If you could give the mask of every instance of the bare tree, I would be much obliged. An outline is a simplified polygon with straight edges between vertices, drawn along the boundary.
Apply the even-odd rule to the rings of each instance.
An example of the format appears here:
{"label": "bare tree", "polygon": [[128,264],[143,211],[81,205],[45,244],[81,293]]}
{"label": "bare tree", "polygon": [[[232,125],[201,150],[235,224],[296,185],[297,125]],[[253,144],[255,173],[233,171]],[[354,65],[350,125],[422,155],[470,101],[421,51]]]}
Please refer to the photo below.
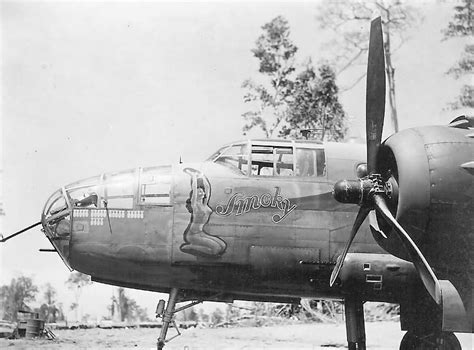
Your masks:
{"label": "bare tree", "polygon": [[108,308],[111,314],[111,318],[117,320],[121,322],[127,321],[129,322],[138,320],[141,321],[147,321],[148,317],[146,309],[143,308],[138,305],[135,300],[128,296],[125,291],[125,288],[119,287],[117,290],[117,298],[114,294],[111,299],[111,304]]}
{"label": "bare tree", "polygon": [[81,273],[77,271],[73,271],[70,275],[66,283],[69,289],[74,291],[75,297],[75,302],[71,305],[71,309],[75,311],[75,315],[76,321],[79,320],[78,315],[79,302],[82,291],[85,286],[92,284],[89,276]]}
{"label": "bare tree", "polygon": [[[367,58],[369,31],[368,23],[376,16],[381,16],[383,26],[386,69],[389,97],[389,106],[391,114],[392,125],[395,132],[399,130],[396,104],[395,83],[395,70],[392,60],[392,54],[406,41],[405,34],[409,28],[418,24],[421,19],[419,11],[414,7],[405,2],[398,0],[389,0],[351,1],[343,2],[335,0],[322,3],[318,10],[317,20],[322,28],[334,31],[336,38],[329,43],[337,50],[336,58],[337,68],[337,75],[352,67],[365,67],[367,63]],[[365,76],[365,70],[347,87],[341,91],[347,91],[359,83]]]}

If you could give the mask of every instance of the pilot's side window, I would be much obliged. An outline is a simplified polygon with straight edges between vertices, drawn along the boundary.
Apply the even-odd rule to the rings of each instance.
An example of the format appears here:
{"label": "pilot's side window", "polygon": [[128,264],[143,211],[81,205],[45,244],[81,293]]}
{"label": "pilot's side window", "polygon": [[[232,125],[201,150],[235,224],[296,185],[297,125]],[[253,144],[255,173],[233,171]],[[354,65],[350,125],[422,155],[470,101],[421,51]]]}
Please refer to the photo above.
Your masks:
{"label": "pilot's side window", "polygon": [[294,171],[293,160],[293,147],[284,147],[268,146],[252,145],[252,163],[251,165],[252,175],[257,176],[293,176]]}
{"label": "pilot's side window", "polygon": [[248,171],[248,149],[247,144],[238,144],[227,148],[221,153],[218,156],[214,161],[217,163],[222,164],[232,169],[234,169],[240,173],[247,175]]}
{"label": "pilot's side window", "polygon": [[305,177],[314,177],[316,176],[320,177],[325,175],[325,154],[324,149],[308,149],[300,148],[296,150],[296,176]]}

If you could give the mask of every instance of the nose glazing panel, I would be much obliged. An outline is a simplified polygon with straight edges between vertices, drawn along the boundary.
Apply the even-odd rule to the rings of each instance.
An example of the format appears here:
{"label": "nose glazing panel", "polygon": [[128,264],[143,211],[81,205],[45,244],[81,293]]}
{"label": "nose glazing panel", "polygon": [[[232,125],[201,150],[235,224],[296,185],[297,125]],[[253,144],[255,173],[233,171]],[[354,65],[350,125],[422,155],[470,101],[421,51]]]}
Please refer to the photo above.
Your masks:
{"label": "nose glazing panel", "polygon": [[62,189],[55,192],[48,200],[43,211],[42,218],[42,224],[46,235],[57,251],[66,265],[70,268],[68,261],[69,255],[69,245],[71,230],[71,208],[64,194],[66,190]]}

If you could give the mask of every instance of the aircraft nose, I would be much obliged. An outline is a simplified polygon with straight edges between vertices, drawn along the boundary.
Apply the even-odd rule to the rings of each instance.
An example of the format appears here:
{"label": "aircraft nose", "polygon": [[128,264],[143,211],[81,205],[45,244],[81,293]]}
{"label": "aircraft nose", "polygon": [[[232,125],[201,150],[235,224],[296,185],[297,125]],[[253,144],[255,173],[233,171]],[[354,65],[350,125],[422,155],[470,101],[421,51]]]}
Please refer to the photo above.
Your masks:
{"label": "aircraft nose", "polygon": [[74,229],[73,210],[84,209],[90,207],[97,207],[99,199],[98,192],[99,187],[102,176],[97,176],[78,181],[64,187],[54,192],[47,201],[44,207],[42,215],[42,223],[45,234],[53,245],[67,266],[71,269],[70,262],[70,243]]}
{"label": "aircraft nose", "polygon": [[71,212],[72,210],[66,198],[64,189],[60,189],[52,194],[46,203],[42,215],[42,219],[41,219],[43,228],[46,235],[67,266],[71,269],[68,261],[69,259],[69,244],[72,230],[71,225]]}
{"label": "aircraft nose", "polygon": [[[157,166],[145,168],[138,168],[112,173],[106,173],[74,182],[54,192],[46,202],[42,215],[42,224],[46,235],[69,268],[78,266],[79,249],[90,249],[95,243],[94,250],[105,241],[110,242],[118,237],[122,237],[120,243],[129,244],[127,240],[134,239],[132,235],[126,234],[127,230],[131,230],[138,234],[137,227],[130,228],[129,224],[144,225],[143,214],[145,210],[162,214],[162,207],[171,208],[171,198],[172,170],[171,166]],[[103,250],[95,253],[104,255]],[[112,236],[113,231],[118,234]],[[94,232],[93,236],[88,234]]]}

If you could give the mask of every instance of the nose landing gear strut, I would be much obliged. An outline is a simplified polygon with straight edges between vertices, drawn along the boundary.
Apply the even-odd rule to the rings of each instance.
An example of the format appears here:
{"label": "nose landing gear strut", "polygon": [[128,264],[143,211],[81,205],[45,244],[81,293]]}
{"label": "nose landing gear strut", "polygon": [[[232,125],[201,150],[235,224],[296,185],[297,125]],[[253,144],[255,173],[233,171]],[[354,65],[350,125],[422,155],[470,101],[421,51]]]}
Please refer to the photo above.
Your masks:
{"label": "nose landing gear strut", "polygon": [[[197,300],[176,309],[175,310],[175,306],[178,301],[179,288],[171,288],[169,295],[168,303],[165,310],[165,300],[160,300],[157,306],[156,311],[156,317],[162,317],[162,326],[160,335],[157,341],[157,349],[162,350],[166,342],[168,342],[177,337],[181,334],[177,326],[175,321],[173,320],[174,314],[178,312],[193,306],[202,302],[202,300]],[[170,322],[175,328],[178,334],[168,339],[166,339],[168,328],[169,330]]]}

